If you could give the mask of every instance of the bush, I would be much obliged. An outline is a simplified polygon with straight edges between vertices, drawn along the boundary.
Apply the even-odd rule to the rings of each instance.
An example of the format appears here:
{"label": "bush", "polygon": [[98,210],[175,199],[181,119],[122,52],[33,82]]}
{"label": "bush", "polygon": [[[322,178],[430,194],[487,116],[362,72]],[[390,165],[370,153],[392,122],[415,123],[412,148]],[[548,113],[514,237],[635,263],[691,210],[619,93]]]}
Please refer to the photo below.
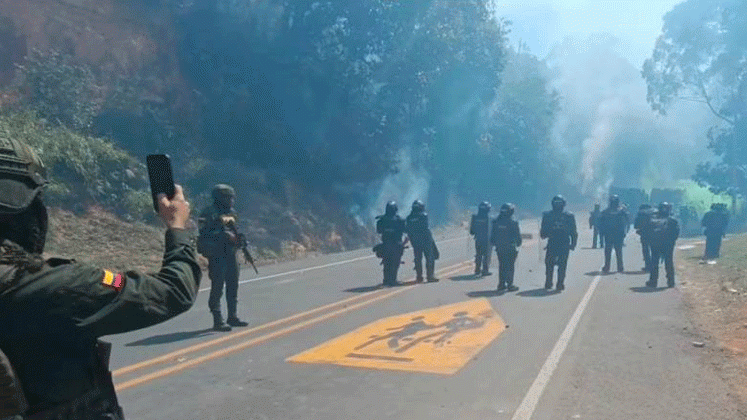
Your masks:
{"label": "bush", "polygon": [[46,201],[50,204],[80,211],[90,204],[97,203],[120,215],[132,219],[144,220],[152,213],[152,204],[147,187],[145,165],[135,159],[125,151],[117,148],[110,142],[105,139],[79,134],[63,126],[53,126],[33,113],[33,112],[0,113],[0,136],[18,139],[25,142],[36,150],[47,168],[50,183],[45,192]]}

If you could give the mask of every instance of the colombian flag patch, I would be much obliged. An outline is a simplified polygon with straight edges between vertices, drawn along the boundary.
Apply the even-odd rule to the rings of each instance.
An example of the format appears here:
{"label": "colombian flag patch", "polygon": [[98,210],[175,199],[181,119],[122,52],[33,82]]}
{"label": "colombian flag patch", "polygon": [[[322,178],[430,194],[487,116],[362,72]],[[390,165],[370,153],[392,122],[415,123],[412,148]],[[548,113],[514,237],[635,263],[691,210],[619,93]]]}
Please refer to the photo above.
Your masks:
{"label": "colombian flag patch", "polygon": [[124,282],[122,275],[119,273],[115,274],[108,270],[104,270],[104,275],[102,280],[102,284],[109,287],[113,288],[118,291],[119,291],[123,288]]}

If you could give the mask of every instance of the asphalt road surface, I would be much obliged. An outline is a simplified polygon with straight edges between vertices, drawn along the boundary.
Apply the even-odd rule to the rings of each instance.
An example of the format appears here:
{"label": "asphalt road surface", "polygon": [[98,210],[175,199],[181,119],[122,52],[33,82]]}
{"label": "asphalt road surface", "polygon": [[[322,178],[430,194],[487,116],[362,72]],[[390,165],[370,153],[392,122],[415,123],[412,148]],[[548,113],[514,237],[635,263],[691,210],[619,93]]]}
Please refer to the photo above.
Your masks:
{"label": "asphalt road surface", "polygon": [[745,419],[726,386],[707,365],[701,349],[694,347],[679,289],[646,289],[637,235],[629,234],[624,252],[626,272],[599,276],[604,252],[590,248],[590,232],[581,229],[578,249],[570,254],[565,292],[544,291],[544,265],[540,259],[535,220],[522,223],[523,232],[535,235],[521,247],[515,273],[519,292],[497,295],[497,262],[493,256],[491,277],[473,277],[473,247],[463,231],[453,231],[438,238],[441,258],[436,265],[441,282],[412,285],[411,249],[406,252],[399,278],[405,286],[380,289],[381,268],[369,249],[262,267],[259,275],[243,270],[239,295],[240,316],[251,324],[224,334],[211,331],[211,317],[207,308],[209,280],[206,275],[195,308],[169,322],[131,333],[106,338],[113,343],[112,366],[121,404],[128,419],[679,419]]}

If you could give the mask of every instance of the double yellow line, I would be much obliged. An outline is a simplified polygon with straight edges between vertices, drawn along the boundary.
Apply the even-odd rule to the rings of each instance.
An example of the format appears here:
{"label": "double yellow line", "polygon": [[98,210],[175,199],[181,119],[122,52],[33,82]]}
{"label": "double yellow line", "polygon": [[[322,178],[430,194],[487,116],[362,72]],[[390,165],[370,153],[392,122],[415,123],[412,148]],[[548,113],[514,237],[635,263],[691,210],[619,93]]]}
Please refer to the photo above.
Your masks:
{"label": "double yellow line", "polygon": [[[369,292],[322,306],[281,319],[178,350],[161,356],[121,368],[112,372],[114,377],[126,375],[164,363],[175,362],[172,366],[138,376],[115,385],[117,391],[125,390],[164,377],[183,371],[201,364],[268,341],[275,338],[288,334],[348,312],[396,295],[412,288],[402,287],[395,289],[386,289]],[[184,356],[212,347],[263,331],[272,329],[276,327],[281,328],[230,346],[219,349],[207,354],[189,359]],[[465,261],[438,270],[439,275],[445,276],[457,273],[467,267],[470,261]]]}

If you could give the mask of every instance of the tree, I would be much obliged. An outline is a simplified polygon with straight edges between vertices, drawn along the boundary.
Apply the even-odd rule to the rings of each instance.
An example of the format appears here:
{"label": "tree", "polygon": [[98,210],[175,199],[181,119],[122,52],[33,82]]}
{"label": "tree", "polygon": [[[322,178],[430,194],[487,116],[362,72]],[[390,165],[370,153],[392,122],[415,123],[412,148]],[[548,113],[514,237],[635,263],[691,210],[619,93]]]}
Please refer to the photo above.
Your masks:
{"label": "tree", "polygon": [[709,147],[720,160],[713,162],[703,162],[697,169],[694,179],[702,185],[707,185],[716,193],[726,192],[734,196],[747,194],[747,149],[745,145],[747,109],[747,3],[739,0],[688,0],[673,8],[664,18],[663,32],[657,41],[652,57],[645,61],[642,74],[648,85],[648,100],[654,110],[665,115],[667,107],[677,100],[691,100],[704,103],[722,123],[709,131]]}

